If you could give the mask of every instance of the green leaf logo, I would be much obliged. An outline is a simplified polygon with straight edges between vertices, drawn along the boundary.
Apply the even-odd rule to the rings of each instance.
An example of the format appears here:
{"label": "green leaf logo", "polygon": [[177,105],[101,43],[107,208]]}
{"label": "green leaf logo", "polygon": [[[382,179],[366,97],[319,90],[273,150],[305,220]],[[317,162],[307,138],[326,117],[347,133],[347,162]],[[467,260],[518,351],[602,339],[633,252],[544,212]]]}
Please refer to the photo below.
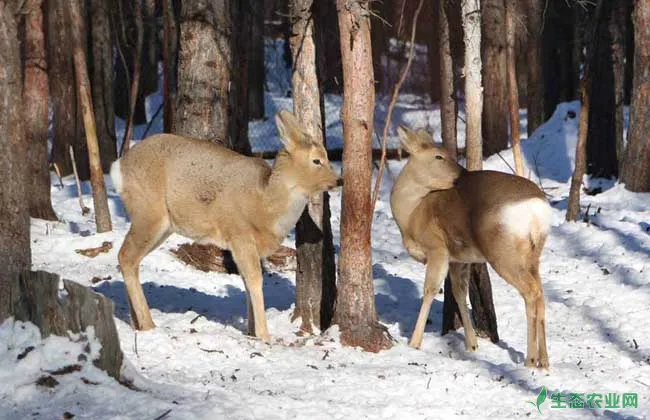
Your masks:
{"label": "green leaf logo", "polygon": [[537,407],[539,413],[541,414],[540,406],[546,399],[547,395],[547,391],[545,387],[546,386],[543,386],[538,396],[537,395],[537,399],[536,403],[531,401],[526,401],[529,403]]}

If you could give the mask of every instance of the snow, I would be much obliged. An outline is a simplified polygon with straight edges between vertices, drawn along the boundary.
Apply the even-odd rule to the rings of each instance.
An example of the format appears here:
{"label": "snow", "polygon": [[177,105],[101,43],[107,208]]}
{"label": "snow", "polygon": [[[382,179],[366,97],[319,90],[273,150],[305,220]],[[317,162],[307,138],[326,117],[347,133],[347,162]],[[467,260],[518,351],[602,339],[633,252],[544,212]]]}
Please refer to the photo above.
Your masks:
{"label": "snow", "polygon": [[[650,415],[650,319],[647,312],[650,295],[650,194],[631,193],[613,181],[585,180],[603,187],[603,194],[582,197],[583,210],[589,206],[589,223],[564,223],[579,115],[577,102],[560,104],[551,119],[522,144],[528,178],[542,185],[552,204],[551,228],[540,266],[546,301],[547,337],[551,367],[549,372],[525,368],[526,326],[523,300],[517,292],[490,270],[501,340],[497,345],[480,338],[477,353],[466,352],[462,331],[440,337],[442,294],[435,300],[420,351],[407,346],[420,307],[425,268],[407,255],[390,210],[389,190],[404,162],[389,161],[374,216],[372,235],[374,283],[378,316],[396,341],[392,349],[375,354],[340,346],[336,327],[318,336],[298,337],[299,322],[290,322],[295,296],[295,274],[268,271],[264,276],[266,314],[272,339],[271,346],[246,336],[246,297],[240,276],[199,272],[175,259],[169,250],[187,240],[175,234],[142,261],[141,278],[157,329],[138,333],[130,328],[124,284],[117,266],[117,254],[130,223],[110,178],[106,177],[114,231],[97,235],[93,213],[81,216],[74,179],[53,179],[52,198],[60,223],[31,220],[33,269],[50,271],[93,288],[115,300],[116,322],[125,358],[124,376],[131,380],[136,390],[119,384],[89,363],[82,363],[79,371],[55,377],[60,384],[50,389],[34,384],[40,376],[74,363],[90,342],[89,361],[99,351],[92,330],[83,338],[42,337],[33,325],[7,320],[0,328],[0,419],[61,418],[67,411],[79,419],[166,419],[402,418],[406,419],[471,418],[514,418],[540,415],[532,404],[544,385],[549,391],[547,401],[541,407],[542,415],[570,419],[585,417],[644,418]],[[553,409],[549,397],[554,393],[638,393],[638,408]],[[411,95],[401,97],[393,122],[434,130],[439,140],[439,111]],[[329,144],[340,145],[342,132],[338,120],[341,97],[325,96]],[[340,242],[341,191],[331,193],[332,221],[337,249]],[[267,117],[291,105],[291,99],[278,92],[267,94]],[[512,152],[506,151],[485,160],[485,168],[510,172]],[[91,259],[75,253],[75,249],[99,246],[104,241],[111,241],[114,248]],[[268,139],[273,119],[251,123],[252,139]],[[82,184],[85,205],[92,207],[89,184]],[[378,104],[376,129],[382,130],[383,103]],[[293,232],[284,243],[293,246]],[[393,130],[390,142],[399,142]],[[34,350],[19,358],[30,345]]]}

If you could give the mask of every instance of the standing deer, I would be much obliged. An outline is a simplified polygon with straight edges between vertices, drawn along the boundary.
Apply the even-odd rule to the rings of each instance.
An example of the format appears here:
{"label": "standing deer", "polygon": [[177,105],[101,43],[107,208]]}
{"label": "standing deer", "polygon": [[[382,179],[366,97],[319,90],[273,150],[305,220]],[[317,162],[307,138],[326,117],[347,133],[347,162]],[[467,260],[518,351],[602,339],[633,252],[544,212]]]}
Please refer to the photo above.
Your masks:
{"label": "standing deer", "polygon": [[405,127],[398,127],[398,133],[404,148],[411,156],[394,184],[391,194],[391,209],[402,235],[403,242],[411,257],[427,265],[423,301],[410,343],[415,349],[421,346],[425,325],[433,300],[448,272],[451,276],[453,295],[458,303],[465,334],[465,346],[470,352],[477,349],[476,334],[471,323],[466,302],[468,287],[467,263],[479,263],[488,262],[499,275],[520,292],[525,302],[528,332],[526,366],[547,368],[549,364],[546,343],[544,298],[539,272],[539,260],[550,227],[551,209],[542,191],[533,183],[525,178],[494,171],[465,171],[444,149],[433,144],[432,136],[423,130],[415,132]]}
{"label": "standing deer", "polygon": [[260,258],[272,254],[280,245],[303,211],[311,195],[340,186],[340,180],[329,161],[324,145],[314,141],[300,126],[294,115],[287,111],[281,111],[276,116],[276,123],[284,148],[277,155],[273,169],[261,158],[247,157],[207,141],[167,134],[153,136],[143,141],[111,166],[111,178],[124,203],[132,224],[118,255],[127,292],[131,313],[132,324],[136,329],[147,330],[155,327],[139,279],[139,266],[142,259],[161,244],[170,234],[177,233],[202,243],[212,244],[231,251],[247,289],[249,333],[268,343],[270,339],[265,316]]}

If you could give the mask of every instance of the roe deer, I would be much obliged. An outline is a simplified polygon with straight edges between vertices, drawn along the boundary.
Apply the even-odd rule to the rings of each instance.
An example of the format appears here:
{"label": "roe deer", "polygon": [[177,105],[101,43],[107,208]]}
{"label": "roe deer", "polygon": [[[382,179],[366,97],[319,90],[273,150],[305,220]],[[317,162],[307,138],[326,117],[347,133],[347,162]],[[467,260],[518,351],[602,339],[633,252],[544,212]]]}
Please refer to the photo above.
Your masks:
{"label": "roe deer", "polygon": [[330,163],[324,146],[314,141],[300,126],[294,115],[287,111],[280,111],[276,116],[276,124],[284,147],[277,155],[273,168],[260,158],[247,157],[207,141],[167,134],[153,136],[136,145],[122,158],[112,164],[111,174],[114,184],[121,196],[132,224],[120,250],[118,258],[126,287],[133,327],[142,330],[153,329],[154,325],[139,279],[139,264],[146,255],[156,248],[171,234],[175,232],[201,243],[208,243],[231,251],[247,289],[249,333],[268,343],[270,339],[265,316],[260,258],[272,254],[280,245],[303,211],[311,195],[340,186],[340,179]]}
{"label": "roe deer", "polygon": [[526,366],[548,368],[548,359],[545,334],[545,311],[542,286],[539,274],[539,259],[550,227],[551,209],[543,193],[533,182],[521,177],[494,171],[466,171],[444,149],[433,144],[432,136],[423,130],[415,132],[400,126],[398,132],[401,142],[411,156],[394,184],[391,194],[391,208],[406,248],[411,256],[426,265],[426,273],[423,301],[410,343],[412,347],[419,348],[432,302],[448,272],[451,276],[453,294],[458,303],[465,334],[466,347],[470,352],[477,349],[476,335],[471,323],[466,302],[468,274],[466,263],[479,263],[488,262],[499,275],[520,292],[525,302],[528,331]]}

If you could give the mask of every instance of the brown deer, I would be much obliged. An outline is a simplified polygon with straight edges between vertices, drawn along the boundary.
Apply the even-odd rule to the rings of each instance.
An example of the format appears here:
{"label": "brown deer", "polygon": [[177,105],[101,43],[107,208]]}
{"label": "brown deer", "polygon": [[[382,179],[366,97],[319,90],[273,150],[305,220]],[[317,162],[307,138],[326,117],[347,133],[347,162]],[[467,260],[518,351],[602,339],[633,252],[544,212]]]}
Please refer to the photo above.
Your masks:
{"label": "brown deer", "polygon": [[423,130],[415,132],[405,127],[398,127],[398,133],[404,148],[411,156],[394,184],[391,194],[391,209],[401,232],[403,242],[411,257],[427,265],[423,301],[410,343],[415,349],[421,346],[426,321],[434,298],[448,272],[451,276],[453,294],[458,303],[465,334],[465,346],[470,352],[477,349],[476,334],[471,323],[466,302],[468,287],[467,263],[479,263],[488,262],[499,275],[520,292],[525,302],[528,331],[526,366],[547,368],[549,364],[546,343],[544,298],[539,272],[539,260],[550,227],[551,209],[543,193],[533,182],[521,177],[494,171],[466,171],[444,149],[433,144],[432,136]]}
{"label": "brown deer", "polygon": [[247,157],[207,141],[167,134],[153,136],[139,143],[122,158],[112,164],[111,174],[114,184],[121,196],[131,221],[131,227],[125,238],[118,257],[126,288],[134,328],[144,330],[154,328],[154,324],[139,279],[139,266],[142,259],[161,244],[170,234],[177,233],[201,243],[213,244],[220,248],[230,250],[244,280],[247,292],[249,333],[268,343],[270,339],[265,316],[260,258],[270,255],[278,248],[303,211],[311,195],[340,186],[340,180],[328,159],[327,153],[323,145],[314,141],[300,126],[294,115],[287,111],[281,111],[276,116],[276,123],[284,148],[278,153],[273,168],[260,158]]}

